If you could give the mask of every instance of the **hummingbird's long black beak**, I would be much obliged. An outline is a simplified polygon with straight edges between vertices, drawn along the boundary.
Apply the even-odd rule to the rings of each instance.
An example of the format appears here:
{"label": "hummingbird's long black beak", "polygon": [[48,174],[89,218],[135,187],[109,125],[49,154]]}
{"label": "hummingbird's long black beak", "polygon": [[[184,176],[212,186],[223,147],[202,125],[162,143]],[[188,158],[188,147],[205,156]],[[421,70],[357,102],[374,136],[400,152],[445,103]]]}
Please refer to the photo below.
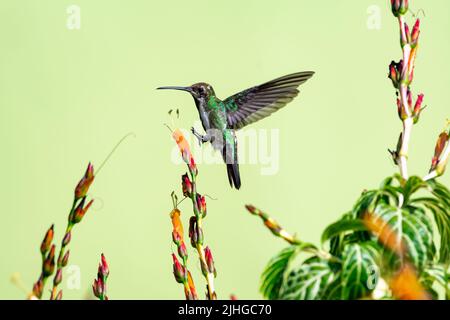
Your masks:
{"label": "hummingbird's long black beak", "polygon": [[190,87],[173,86],[172,86],[166,86],[162,87],[158,87],[157,90],[177,90],[186,91],[191,93],[192,92],[192,88]]}

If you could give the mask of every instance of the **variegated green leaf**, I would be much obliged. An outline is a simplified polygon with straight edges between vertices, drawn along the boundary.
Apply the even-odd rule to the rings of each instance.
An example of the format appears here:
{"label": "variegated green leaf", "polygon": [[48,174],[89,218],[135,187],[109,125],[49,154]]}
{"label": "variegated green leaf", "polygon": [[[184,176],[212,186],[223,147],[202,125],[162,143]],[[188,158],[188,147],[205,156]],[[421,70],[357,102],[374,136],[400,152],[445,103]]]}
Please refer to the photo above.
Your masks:
{"label": "variegated green leaf", "polygon": [[440,234],[441,239],[440,248],[440,262],[446,264],[450,264],[450,191],[443,185],[433,180],[433,181],[428,182],[432,189],[432,192],[436,199],[429,199],[425,203],[426,207],[431,210],[434,216],[436,224]]}
{"label": "variegated green leaf", "polygon": [[433,233],[432,222],[423,210],[411,206],[406,209],[395,208],[387,205],[382,204],[376,207],[375,213],[385,221],[389,227],[397,236],[397,241],[396,246],[400,249],[402,246],[402,242],[407,248],[407,256],[412,263],[420,270],[432,259],[435,251],[433,240]]}
{"label": "variegated green leaf", "polygon": [[429,289],[436,283],[442,288],[444,289],[446,297],[450,297],[450,276],[445,266],[437,264],[438,265],[433,265],[427,266],[424,270],[422,274],[422,280]]}
{"label": "variegated green leaf", "polygon": [[440,242],[440,251],[439,255],[441,263],[449,263],[450,261],[450,208],[445,207],[445,204],[434,198],[418,198],[413,201],[414,204],[420,204],[424,206],[432,212],[437,227],[439,231],[441,241]]}
{"label": "variegated green leaf", "polygon": [[426,187],[428,185],[421,178],[416,176],[411,176],[407,181],[404,186],[402,191],[404,198],[404,203],[408,203],[413,194],[419,190]]}
{"label": "variegated green leaf", "polygon": [[350,244],[346,246],[342,256],[342,266],[340,278],[342,287],[340,299],[358,299],[367,296],[376,286],[379,274],[380,256],[379,248],[375,243],[367,242],[362,244]]}
{"label": "variegated green leaf", "polygon": [[289,273],[287,278],[280,291],[280,298],[286,300],[319,300],[329,284],[333,281],[335,275],[327,261],[316,257],[314,257],[307,260],[297,269]]}
{"label": "variegated green leaf", "polygon": [[323,233],[321,238],[321,242],[323,243],[343,233],[351,231],[362,231],[367,230],[362,220],[360,219],[356,219],[348,218],[344,217],[344,218],[334,223],[327,227]]}
{"label": "variegated green leaf", "polygon": [[261,285],[260,290],[264,297],[271,300],[278,299],[280,289],[291,261],[296,255],[299,251],[300,247],[296,245],[292,245],[284,249],[270,260],[261,276]]}

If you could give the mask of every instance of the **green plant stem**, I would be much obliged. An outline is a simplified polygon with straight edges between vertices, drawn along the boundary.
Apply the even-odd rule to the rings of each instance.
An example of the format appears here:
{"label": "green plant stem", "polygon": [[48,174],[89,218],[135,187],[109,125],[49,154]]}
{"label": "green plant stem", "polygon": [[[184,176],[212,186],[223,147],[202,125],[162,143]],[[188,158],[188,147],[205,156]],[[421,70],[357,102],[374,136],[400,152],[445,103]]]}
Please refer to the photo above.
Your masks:
{"label": "green plant stem", "polygon": [[332,255],[328,252],[321,249],[318,249],[315,245],[302,241],[287,231],[281,226],[271,217],[267,214],[256,208],[252,206],[246,206],[247,210],[252,214],[260,217],[264,224],[275,236],[280,238],[292,245],[302,246],[302,251],[316,255],[322,258],[327,260],[336,262],[340,262],[340,259]]}
{"label": "green plant stem", "polygon": [[[58,255],[56,272],[55,273],[55,278],[58,271],[58,270],[63,268],[62,264],[62,260],[65,254],[66,248],[69,244],[64,245],[64,241],[65,235],[69,233],[72,229],[74,225],[70,220],[70,218],[74,213],[77,203],[77,199],[74,199],[69,215],[69,219],[64,235],[63,239],[61,241],[61,247]],[[50,300],[54,300],[56,298],[57,294],[57,289],[58,285],[53,284]]]}

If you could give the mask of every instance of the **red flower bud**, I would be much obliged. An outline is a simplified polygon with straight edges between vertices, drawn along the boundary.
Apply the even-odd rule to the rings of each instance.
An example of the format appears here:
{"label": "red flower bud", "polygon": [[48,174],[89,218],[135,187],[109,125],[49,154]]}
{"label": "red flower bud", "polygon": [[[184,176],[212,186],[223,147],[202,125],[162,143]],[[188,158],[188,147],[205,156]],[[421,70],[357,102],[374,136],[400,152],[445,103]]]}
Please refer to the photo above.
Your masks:
{"label": "red flower bud", "polygon": [[417,123],[419,119],[420,115],[424,108],[422,108],[423,101],[424,99],[424,95],[422,94],[420,94],[417,99],[414,108],[413,113],[414,119],[414,123]]}
{"label": "red flower bud", "polygon": [[70,254],[70,250],[68,250],[62,257],[61,253],[58,258],[58,262],[57,263],[58,267],[65,267],[68,263],[69,258]]}
{"label": "red flower bud", "polygon": [[388,77],[390,78],[392,82],[394,87],[398,89],[399,88],[402,76],[403,66],[403,60],[400,60],[398,63],[394,61],[393,60],[389,66],[389,73]]}
{"label": "red flower bud", "polygon": [[207,246],[205,249],[205,257],[206,263],[209,273],[211,273],[215,275],[216,277],[216,271],[215,267],[214,262],[210,248]]}
{"label": "red flower bud", "polygon": [[190,155],[190,159],[188,165],[190,171],[193,176],[196,176],[198,174],[198,170],[196,165],[195,160],[192,155]]}
{"label": "red flower bud", "polygon": [[411,42],[413,46],[417,45],[418,40],[420,33],[420,19],[417,19],[414,26],[412,31],[411,34]]}
{"label": "red flower bud", "polygon": [[54,232],[54,226],[52,223],[52,225],[48,230],[45,235],[43,240],[41,244],[40,250],[42,255],[45,255],[48,251],[50,248],[52,240],[53,242]]}
{"label": "red flower bud", "polygon": [[424,94],[420,94],[417,99],[416,102],[414,109],[414,113],[416,113],[417,114],[421,109],[424,97]]}
{"label": "red flower bud", "polygon": [[430,171],[430,172],[436,169],[439,163],[440,159],[441,156],[449,140],[449,134],[446,132],[442,132],[438,138],[438,140],[436,144],[434,157],[433,157],[432,161],[432,165]]}
{"label": "red flower bud", "polygon": [[86,171],[84,176],[79,182],[75,189],[75,199],[80,199],[86,196],[90,186],[92,183],[94,179],[94,171],[93,164],[89,163]]}
{"label": "red flower bud", "polygon": [[37,282],[33,285],[33,295],[37,297],[37,298],[41,298],[43,293],[43,284],[42,275]]}
{"label": "red flower bud", "polygon": [[408,88],[407,93],[407,100],[408,106],[411,110],[412,106],[412,94],[410,90]]}
{"label": "red flower bud", "polygon": [[101,262],[100,267],[101,273],[105,278],[108,277],[109,273],[109,267],[105,257],[103,253],[101,255]]}
{"label": "red flower bud", "polygon": [[190,197],[192,193],[193,189],[193,187],[192,183],[187,174],[184,174],[182,177],[182,185],[183,195],[186,197]]}
{"label": "red flower bud", "polygon": [[411,36],[410,32],[409,27],[406,22],[404,25],[404,27],[407,40],[407,43],[411,43]]}
{"label": "red flower bud", "polygon": [[189,236],[191,240],[191,243],[192,247],[196,248],[198,244],[202,245],[203,243],[203,233],[202,229],[198,227],[197,222],[197,220],[195,216],[190,217],[189,230]]}
{"label": "red flower bud", "polygon": [[104,291],[105,293],[105,288],[103,280],[100,278],[96,279],[95,278],[93,285],[93,291],[94,295],[100,299],[104,298],[103,297]]}
{"label": "red flower bud", "polygon": [[71,231],[70,231],[68,232],[64,235],[64,237],[62,243],[63,246],[67,246],[70,243],[71,239]]}
{"label": "red flower bud", "polygon": [[62,268],[58,268],[56,272],[56,274],[53,281],[54,286],[57,286],[61,283],[62,279]]}
{"label": "red flower bud", "polygon": [[398,88],[399,84],[398,80],[399,78],[399,73],[397,69],[397,65],[393,60],[389,66],[389,76],[388,76],[391,80],[395,88]]}
{"label": "red flower bud", "polygon": [[179,246],[178,247],[178,253],[180,257],[184,260],[186,260],[188,256],[187,250],[186,246],[184,242],[181,242]]}
{"label": "red flower bud", "polygon": [[103,254],[101,256],[101,261],[99,264],[98,270],[97,277],[94,281],[92,286],[94,295],[101,300],[108,300],[108,297],[106,295],[106,281],[109,274],[109,268],[105,258]]}
{"label": "red flower bud", "polygon": [[53,274],[55,266],[55,245],[52,245],[52,246],[43,264],[43,273],[44,277],[48,277]]}
{"label": "red flower bud", "polygon": [[206,215],[207,210],[206,205],[206,201],[205,197],[199,194],[197,194],[196,201],[196,205],[199,212],[202,215],[203,219]]}
{"label": "red flower bud", "polygon": [[175,280],[179,283],[183,283],[185,280],[186,273],[185,269],[180,263],[175,254],[172,254],[173,262],[173,271],[175,278]]}
{"label": "red flower bud", "polygon": [[391,0],[391,6],[394,16],[398,17],[407,13],[409,6],[409,1],[407,0]]}
{"label": "red flower bud", "polygon": [[83,218],[86,213],[92,204],[94,200],[90,200],[88,204],[85,206],[84,207],[85,199],[87,198],[83,198],[80,203],[75,210],[71,221],[74,224],[79,223]]}

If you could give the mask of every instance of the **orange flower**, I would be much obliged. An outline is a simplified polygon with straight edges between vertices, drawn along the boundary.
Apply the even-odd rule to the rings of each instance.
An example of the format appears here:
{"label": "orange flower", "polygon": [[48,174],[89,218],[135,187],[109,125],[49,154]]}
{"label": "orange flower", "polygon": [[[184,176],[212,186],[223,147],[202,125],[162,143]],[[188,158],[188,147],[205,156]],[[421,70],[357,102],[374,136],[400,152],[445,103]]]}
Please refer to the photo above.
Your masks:
{"label": "orange flower", "polygon": [[172,136],[175,141],[177,144],[182,155],[184,161],[189,164],[191,156],[191,153],[189,144],[185,138],[182,132],[178,129],[177,129],[173,131]]}
{"label": "orange flower", "polygon": [[86,206],[84,205],[85,203],[85,199],[87,198],[83,198],[79,205],[77,207],[74,211],[70,221],[72,224],[76,224],[80,222],[83,218],[92,204],[94,200],[90,200]]}
{"label": "orange flower", "polygon": [[432,166],[430,170],[431,171],[435,170],[439,163],[440,158],[448,142],[449,138],[449,134],[446,132],[442,132],[439,136],[435,149],[435,154],[432,161]]}
{"label": "orange flower", "polygon": [[46,233],[41,245],[41,247],[40,249],[42,254],[45,255],[48,251],[50,248],[51,244],[53,240],[54,232],[54,226],[52,223],[52,225],[48,230]]}
{"label": "orange flower", "polygon": [[430,296],[425,290],[419,281],[415,269],[411,265],[407,264],[402,267],[402,268],[397,275],[392,278],[390,282],[390,286],[392,293],[397,299],[404,300],[430,300]]}
{"label": "orange flower", "polygon": [[375,215],[370,213],[366,213],[363,218],[363,221],[367,228],[378,237],[379,242],[389,249],[401,256],[405,253],[405,246],[402,240],[403,239],[399,239],[397,233],[392,230],[390,226],[381,218]]}
{"label": "orange flower", "polygon": [[183,134],[179,129],[177,129],[173,131],[172,136],[178,146],[184,161],[189,167],[191,171],[196,173],[196,166],[195,161],[192,155],[189,144]]}
{"label": "orange flower", "polygon": [[174,208],[170,214],[170,216],[172,221],[173,229],[173,233],[178,235],[181,238],[179,239],[183,239],[184,235],[183,226],[180,218],[181,214],[180,210],[176,208],[175,209]]}
{"label": "orange flower", "polygon": [[88,190],[94,179],[94,171],[93,164],[89,163],[86,171],[84,176],[79,182],[75,189],[75,198],[78,199],[82,198],[87,195]]}
{"label": "orange flower", "polygon": [[196,289],[194,284],[193,279],[191,275],[190,271],[188,271],[188,283],[190,290],[191,293],[194,299],[195,299],[199,298],[197,296]]}

